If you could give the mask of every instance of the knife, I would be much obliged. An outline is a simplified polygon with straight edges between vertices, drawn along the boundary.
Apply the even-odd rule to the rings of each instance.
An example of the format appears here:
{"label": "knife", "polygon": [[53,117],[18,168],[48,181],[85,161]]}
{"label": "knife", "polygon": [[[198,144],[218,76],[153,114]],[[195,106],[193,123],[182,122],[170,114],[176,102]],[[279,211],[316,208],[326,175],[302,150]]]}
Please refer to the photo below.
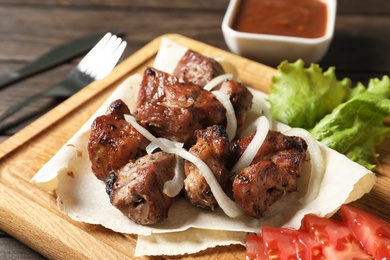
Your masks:
{"label": "knife", "polygon": [[[92,35],[63,44],[55,47],[33,61],[24,66],[19,69],[4,76],[0,78],[0,90],[11,84],[38,73],[52,68],[88,52],[106,33],[101,33]],[[118,36],[122,36],[124,34],[119,31],[114,30],[110,32]]]}

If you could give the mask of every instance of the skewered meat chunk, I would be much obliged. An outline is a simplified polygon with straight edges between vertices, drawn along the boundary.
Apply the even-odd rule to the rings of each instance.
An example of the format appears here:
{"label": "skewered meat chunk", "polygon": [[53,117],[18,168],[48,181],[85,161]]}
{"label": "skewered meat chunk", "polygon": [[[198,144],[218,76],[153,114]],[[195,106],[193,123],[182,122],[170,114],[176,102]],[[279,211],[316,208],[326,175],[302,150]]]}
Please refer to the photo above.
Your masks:
{"label": "skewered meat chunk", "polygon": [[217,124],[226,124],[226,109],[216,98],[213,94],[196,85],[189,83],[185,84],[178,83],[165,86],[165,97],[163,101],[159,102],[147,102],[137,109],[137,121],[146,126],[154,135],[167,138],[171,140],[185,143],[187,147],[194,143],[194,131],[198,129],[203,129],[209,126]]}
{"label": "skewered meat chunk", "polygon": [[[240,207],[249,215],[258,218],[282,195],[288,192],[292,192],[297,190],[297,179],[300,175],[302,169],[302,165],[306,157],[307,144],[302,138],[286,136],[277,131],[269,131],[265,140],[249,167],[245,168],[237,174],[233,182],[233,192],[234,198]],[[234,161],[238,160],[239,156],[243,153],[255,135],[253,134],[236,142],[233,146],[231,155]]]}
{"label": "skewered meat chunk", "polygon": [[175,76],[182,82],[190,82],[199,85],[203,87],[212,79],[217,76],[221,75],[225,73],[222,67],[215,59],[207,57],[197,52],[190,50],[188,50],[181,59],[178,64],[173,74]]}
{"label": "skewered meat chunk", "polygon": [[290,174],[284,169],[278,166],[274,163],[270,161],[261,161],[244,169],[234,178],[233,185],[234,198],[237,204],[249,215],[256,218],[260,218],[265,211],[281,196],[286,193],[296,190],[296,176]]}
{"label": "skewered meat chunk", "polygon": [[233,106],[237,120],[237,125],[238,127],[242,126],[246,118],[246,113],[251,109],[252,105],[253,96],[251,92],[241,83],[231,80],[225,80],[220,86],[216,88],[228,95]]}
{"label": "skewered meat chunk", "polygon": [[90,136],[88,144],[88,151],[90,160],[92,164],[92,171],[98,179],[105,181],[111,171],[117,170],[127,163],[132,159],[144,154],[144,151],[149,142],[149,141],[131,126],[124,118],[124,114],[130,114],[129,108],[127,106],[122,100],[117,100],[112,103],[107,111],[107,114],[97,117],[92,124]]}
{"label": "skewered meat chunk", "polygon": [[[307,144],[302,138],[294,136],[287,136],[277,131],[269,131],[262,145],[253,159],[252,164],[265,160],[272,161],[285,168],[289,171],[297,175],[301,172],[301,166],[306,157]],[[231,151],[231,162],[235,163],[241,156],[254,137],[255,133],[236,141],[232,146]]]}
{"label": "skewered meat chunk", "polygon": [[168,212],[175,198],[170,197],[163,193],[163,188],[166,181],[171,180],[174,176],[176,159],[174,154],[169,154],[161,151],[153,154],[147,155],[129,163],[116,172],[111,172],[109,177],[106,182],[106,190],[110,198],[111,203],[117,208],[126,216],[136,223],[143,225],[150,225],[161,222],[168,217]]}
{"label": "skewered meat chunk", "polygon": [[[214,124],[226,124],[225,120],[226,110],[214,96],[197,85],[192,83],[178,83],[178,79],[164,72],[148,67],[145,71],[139,94],[139,104],[137,112],[139,122],[147,127],[153,134],[186,143],[187,146],[193,143],[193,131],[197,129],[201,129]],[[223,92],[229,95],[235,111],[239,128],[245,120],[247,110],[251,109],[253,96],[251,92],[242,84],[234,81],[226,81],[218,88]],[[169,122],[175,122],[174,124]]]}
{"label": "skewered meat chunk", "polygon": [[164,97],[165,93],[165,86],[174,84],[178,82],[177,78],[167,73],[163,72],[151,67],[147,67],[144,72],[138,96],[137,107],[140,107],[143,103],[148,102],[154,101],[155,102],[160,101]]}
{"label": "skewered meat chunk", "polygon": [[122,100],[118,99],[114,101],[113,101],[108,108],[105,113],[107,115],[113,116],[115,119],[119,120],[123,120],[125,114],[130,114],[130,111],[128,107]]}
{"label": "skewered meat chunk", "polygon": [[[196,140],[196,144],[190,148],[189,152],[193,154],[205,162],[213,173],[221,187],[225,190],[230,187],[229,171],[226,168],[229,157],[229,140],[224,126],[219,125],[215,125],[202,130],[195,131]],[[212,193],[210,188],[202,174],[196,166],[189,161],[185,161],[185,172],[186,178],[184,182],[185,193],[187,198],[192,204],[200,207],[214,210],[218,205]]]}

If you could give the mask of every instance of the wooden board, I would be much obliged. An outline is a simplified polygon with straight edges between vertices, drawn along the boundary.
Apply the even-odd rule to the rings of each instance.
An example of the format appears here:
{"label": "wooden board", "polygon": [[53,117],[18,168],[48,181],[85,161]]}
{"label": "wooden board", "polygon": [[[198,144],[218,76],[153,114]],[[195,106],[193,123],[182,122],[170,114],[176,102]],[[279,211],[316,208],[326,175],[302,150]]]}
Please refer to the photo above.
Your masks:
{"label": "wooden board", "polygon": [[[94,82],[24,129],[0,144],[0,228],[50,259],[134,259],[136,236],[116,233],[99,226],[86,224],[73,221],[59,211],[56,205],[55,194],[44,192],[28,182],[34,175],[81,126],[104,101],[108,96],[124,79],[133,74],[142,72],[147,65],[151,65],[160,45],[161,37],[166,37],[199,52],[209,56],[228,59],[237,66],[241,77],[245,84],[266,92],[275,73],[274,69],[188,38],[174,34],[160,36],[154,40],[117,66],[115,70],[105,79]],[[379,154],[378,181],[373,190],[358,201],[352,204],[390,221],[390,138],[378,147]],[[245,259],[245,248],[241,246],[231,246],[209,249],[195,255],[176,257],[182,259],[209,259],[213,258],[228,259]],[[142,259],[158,259],[161,257],[145,257]]]}

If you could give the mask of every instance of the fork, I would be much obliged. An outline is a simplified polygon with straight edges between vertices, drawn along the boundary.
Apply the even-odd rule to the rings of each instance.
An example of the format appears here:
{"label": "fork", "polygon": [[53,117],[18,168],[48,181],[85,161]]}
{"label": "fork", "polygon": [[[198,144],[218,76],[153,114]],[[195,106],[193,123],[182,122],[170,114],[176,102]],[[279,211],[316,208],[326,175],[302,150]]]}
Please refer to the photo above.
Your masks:
{"label": "fork", "polygon": [[117,36],[110,33],[107,33],[91,50],[78,64],[74,69],[70,71],[62,81],[51,87],[43,91],[30,96],[9,107],[5,112],[0,115],[0,122],[1,122],[31,102],[37,99],[48,97],[67,98],[74,94],[95,80],[101,79],[107,76],[113,69],[119,60],[126,46],[126,42]]}

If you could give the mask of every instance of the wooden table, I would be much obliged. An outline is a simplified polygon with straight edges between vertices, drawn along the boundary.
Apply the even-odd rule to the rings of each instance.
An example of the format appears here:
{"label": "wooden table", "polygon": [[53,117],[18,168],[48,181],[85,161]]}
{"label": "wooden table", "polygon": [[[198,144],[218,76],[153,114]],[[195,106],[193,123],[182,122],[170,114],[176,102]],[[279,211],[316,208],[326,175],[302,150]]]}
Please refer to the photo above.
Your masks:
{"label": "wooden table", "polygon": [[[20,67],[54,46],[92,33],[105,32],[114,28],[122,30],[126,33],[125,38],[128,43],[123,59],[127,57],[158,36],[167,33],[177,33],[217,47],[227,50],[221,31],[221,23],[229,1],[225,0],[163,0],[159,1],[149,0],[109,0],[103,1],[81,0],[53,1],[35,0],[0,0],[0,16],[2,20],[0,24],[0,74],[6,74]],[[390,74],[390,2],[386,0],[339,0],[335,34],[331,47],[320,65],[324,68],[336,65],[338,78],[349,77],[355,82],[367,83],[369,78]],[[0,111],[26,96],[44,89],[62,79],[67,72],[78,62],[75,60],[51,70],[20,82],[0,91]],[[48,110],[61,102],[61,100],[43,100],[33,104],[23,111],[14,115],[6,122],[0,125],[0,142],[2,142]],[[0,230],[0,259],[42,259],[43,257]],[[15,125],[14,122],[22,120],[21,124]]]}

